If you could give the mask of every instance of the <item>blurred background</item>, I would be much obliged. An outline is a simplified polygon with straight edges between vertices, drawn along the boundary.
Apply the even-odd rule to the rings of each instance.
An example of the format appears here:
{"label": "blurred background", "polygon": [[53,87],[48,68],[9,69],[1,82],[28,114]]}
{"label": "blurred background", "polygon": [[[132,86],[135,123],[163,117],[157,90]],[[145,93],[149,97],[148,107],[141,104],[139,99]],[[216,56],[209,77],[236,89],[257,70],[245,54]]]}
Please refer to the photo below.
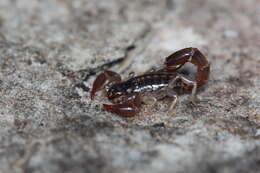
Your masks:
{"label": "blurred background", "polygon": [[[75,172],[79,173],[92,172],[166,172],[190,173],[199,172],[230,173],[245,172],[258,173],[260,169],[260,56],[260,0],[252,0],[132,0],[0,0],[0,172],[8,173],[19,172]],[[109,103],[106,98],[99,96],[93,102],[89,98],[89,90],[97,74],[106,69],[114,70],[126,78],[131,71],[141,74],[151,68],[161,66],[166,56],[183,47],[197,47],[206,55],[211,64],[211,74],[209,82],[198,95],[201,100],[197,105],[190,105],[187,95],[180,96],[179,102],[174,112],[168,112],[170,100],[160,101],[153,107],[144,104],[140,113],[135,117],[126,119],[104,111],[101,107],[102,103]],[[85,82],[84,88],[80,87],[84,78]]]}

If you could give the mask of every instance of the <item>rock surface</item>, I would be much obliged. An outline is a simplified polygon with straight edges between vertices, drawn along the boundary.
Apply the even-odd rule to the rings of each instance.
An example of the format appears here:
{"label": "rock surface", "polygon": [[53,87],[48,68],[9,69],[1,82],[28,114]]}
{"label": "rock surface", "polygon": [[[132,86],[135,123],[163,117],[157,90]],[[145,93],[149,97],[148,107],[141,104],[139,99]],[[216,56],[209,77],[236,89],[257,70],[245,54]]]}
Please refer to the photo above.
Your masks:
{"label": "rock surface", "polygon": [[[233,0],[135,0],[131,1],[115,0],[43,0],[0,0],[0,7],[0,172],[6,173],[35,172],[43,173],[72,172],[80,173],[103,172],[119,173],[124,172],[165,172],[188,173],[201,172],[230,173],[245,172],[256,173],[260,172],[260,25],[260,0],[237,1]],[[76,86],[86,77],[86,85],[90,87],[96,74],[104,69],[119,71],[125,78],[131,70],[140,74],[153,67],[163,63],[165,57],[174,51],[189,46],[197,47],[206,54],[212,65],[210,81],[198,95],[202,100],[194,106],[190,104],[187,95],[180,96],[180,101],[174,112],[166,112],[171,100],[160,101],[152,108],[148,105],[144,105],[140,114],[136,117],[125,119],[104,111],[100,105],[108,100],[99,95],[94,102],[89,100],[89,93]]]}

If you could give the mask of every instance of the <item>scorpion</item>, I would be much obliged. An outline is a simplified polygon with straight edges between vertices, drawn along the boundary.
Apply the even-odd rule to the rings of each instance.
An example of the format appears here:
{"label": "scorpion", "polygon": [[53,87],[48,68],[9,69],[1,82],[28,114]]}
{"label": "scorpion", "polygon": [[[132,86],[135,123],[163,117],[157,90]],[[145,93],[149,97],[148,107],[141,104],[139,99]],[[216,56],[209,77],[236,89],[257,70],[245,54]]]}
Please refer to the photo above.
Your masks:
{"label": "scorpion", "polygon": [[[199,49],[190,47],[191,48],[185,48],[177,51],[167,57],[162,68],[155,70],[149,71],[141,75],[135,76],[133,72],[129,74],[129,78],[123,82],[120,75],[116,72],[107,70],[98,75],[94,81],[90,94],[91,101],[93,100],[97,92],[103,89],[106,96],[113,104],[111,105],[107,104],[103,104],[103,108],[108,111],[123,117],[132,117],[141,111],[140,110],[141,104],[146,101],[157,100],[154,96],[169,97],[173,99],[170,110],[174,108],[177,102],[178,97],[177,95],[180,91],[191,92],[190,100],[193,104],[195,102],[197,89],[205,84],[209,78],[210,70],[210,64],[206,58]],[[196,75],[194,80],[190,80],[179,72],[179,68],[189,62],[195,66],[197,70]]]}

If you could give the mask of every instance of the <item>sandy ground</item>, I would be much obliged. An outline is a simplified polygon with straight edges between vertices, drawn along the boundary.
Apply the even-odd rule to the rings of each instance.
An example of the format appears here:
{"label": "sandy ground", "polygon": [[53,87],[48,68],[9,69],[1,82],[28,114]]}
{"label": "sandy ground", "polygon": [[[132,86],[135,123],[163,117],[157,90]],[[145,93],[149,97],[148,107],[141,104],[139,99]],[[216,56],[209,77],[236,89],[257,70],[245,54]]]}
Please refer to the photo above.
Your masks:
{"label": "sandy ground", "polygon": [[[96,172],[131,173],[156,172],[173,173],[230,173],[245,172],[256,173],[260,172],[260,28],[260,0],[254,0],[131,0],[11,0],[0,0],[0,173],[32,172],[47,173],[67,172],[86,173]],[[179,103],[174,111],[168,112],[170,100],[159,101],[155,106],[144,105],[140,113],[135,117],[126,119],[104,111],[101,107],[101,103],[109,103],[106,98],[99,96],[93,102],[89,98],[89,90],[96,75],[104,69],[118,71],[125,79],[132,70],[140,74],[163,63],[166,56],[179,49],[190,46],[199,48],[208,58],[211,63],[211,74],[209,82],[198,94],[200,101],[195,105],[189,104],[188,95],[179,96]],[[84,91],[80,86],[84,78],[86,86]]]}

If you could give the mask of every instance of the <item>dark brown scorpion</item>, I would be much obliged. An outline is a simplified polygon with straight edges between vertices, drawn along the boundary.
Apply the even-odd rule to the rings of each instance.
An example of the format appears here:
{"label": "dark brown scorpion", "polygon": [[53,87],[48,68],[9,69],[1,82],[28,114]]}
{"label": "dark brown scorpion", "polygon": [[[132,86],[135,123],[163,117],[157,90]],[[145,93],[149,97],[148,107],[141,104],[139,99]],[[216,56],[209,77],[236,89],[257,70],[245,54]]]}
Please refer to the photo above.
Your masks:
{"label": "dark brown scorpion", "polygon": [[[164,67],[158,70],[145,73],[145,74],[137,76],[130,75],[129,79],[125,81],[121,81],[121,77],[118,73],[111,71],[107,70],[98,75],[94,82],[90,95],[91,99],[93,100],[97,91],[105,88],[106,94],[108,98],[114,105],[103,104],[104,109],[108,111],[119,115],[123,117],[131,117],[135,115],[140,111],[141,103],[144,102],[146,96],[151,96],[152,93],[164,93],[164,96],[173,97],[173,102],[170,108],[171,109],[174,107],[177,101],[177,93],[179,93],[180,89],[183,91],[191,91],[191,101],[193,102],[196,96],[197,87],[198,88],[204,85],[207,81],[209,77],[210,71],[210,64],[204,55],[196,48],[184,48],[172,54],[165,59]],[[196,77],[194,81],[188,79],[177,71],[187,62],[191,63],[197,67]],[[156,97],[151,97],[154,99]]]}

